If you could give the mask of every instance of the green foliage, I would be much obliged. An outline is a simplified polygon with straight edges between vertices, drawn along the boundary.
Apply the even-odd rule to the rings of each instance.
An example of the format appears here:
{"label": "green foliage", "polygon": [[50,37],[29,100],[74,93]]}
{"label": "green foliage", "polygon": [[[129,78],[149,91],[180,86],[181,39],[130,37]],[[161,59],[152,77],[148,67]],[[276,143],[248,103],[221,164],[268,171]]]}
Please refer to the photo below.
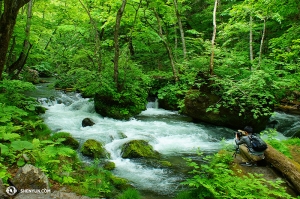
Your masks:
{"label": "green foliage", "polygon": [[70,135],[72,134],[65,132],[58,132],[54,134],[53,134],[50,139],[55,142],[56,140],[60,140],[65,139],[62,142],[63,145],[68,146],[76,150],[79,146],[79,142]]}
{"label": "green foliage", "polygon": [[[9,178],[11,178],[10,172],[9,174],[7,168],[9,167],[4,166],[0,161],[0,180],[1,178],[4,184],[5,185],[9,185],[6,183]],[[1,157],[0,160],[1,162]]]}
{"label": "green foliage", "polygon": [[141,199],[141,195],[140,194],[137,190],[133,189],[129,189],[125,191],[121,194],[123,195],[118,196],[117,199]]}
{"label": "green foliage", "polygon": [[38,71],[40,77],[47,77],[51,76],[52,72],[52,68],[49,62],[43,61],[39,63],[39,64],[31,66],[31,68],[37,71]]}
{"label": "green foliage", "polygon": [[268,129],[263,132],[264,135],[265,133],[268,137],[267,142],[274,148],[279,151],[286,156],[292,159],[293,159],[292,155],[291,154],[291,150],[290,152],[289,146],[300,146],[300,139],[298,138],[291,138],[284,140],[280,140],[276,138],[276,137],[278,133],[275,129]]}
{"label": "green foliage", "polygon": [[[200,165],[194,162],[190,159],[186,159],[189,166],[192,167],[192,171],[190,173],[194,176],[181,183],[187,185],[192,189],[190,193],[186,193],[183,195],[189,194],[198,196],[193,198],[220,198],[224,197],[231,198],[292,198],[285,190],[281,185],[282,181],[269,181],[263,178],[262,175],[249,173],[248,176],[239,177],[235,175],[233,171],[229,168],[232,161],[232,154],[225,152],[220,152],[212,156],[207,156],[203,159],[209,163]],[[184,197],[181,196],[181,198],[186,198],[186,196]]]}
{"label": "green foliage", "polygon": [[215,105],[207,109],[207,111],[214,111],[218,110],[221,106],[228,108],[238,108],[240,116],[246,112],[250,112],[253,114],[253,118],[256,119],[262,116],[269,116],[273,114],[273,107],[276,102],[275,96],[277,92],[280,92],[280,86],[279,88],[274,80],[273,80],[271,75],[261,70],[256,70],[251,73],[251,75],[246,78],[242,79],[234,79],[233,77],[221,78],[212,78],[212,80],[216,82],[212,86],[217,88],[215,93],[223,98]]}
{"label": "green foliage", "polygon": [[11,106],[15,106],[24,110],[31,111],[35,111],[35,107],[37,104],[36,100],[32,98],[26,97],[24,94],[24,92],[32,90],[36,89],[35,88],[31,83],[25,82],[18,80],[4,80],[0,82],[0,101],[5,104]]}
{"label": "green foliage", "polygon": [[110,182],[110,179],[111,173],[102,169],[99,165],[100,161],[96,159],[92,164],[81,168],[74,177],[77,181],[77,183],[71,186],[72,189],[78,193],[82,195],[86,195],[90,197],[97,197],[101,196],[105,197],[106,196],[110,196],[111,192],[112,192],[113,186]]}

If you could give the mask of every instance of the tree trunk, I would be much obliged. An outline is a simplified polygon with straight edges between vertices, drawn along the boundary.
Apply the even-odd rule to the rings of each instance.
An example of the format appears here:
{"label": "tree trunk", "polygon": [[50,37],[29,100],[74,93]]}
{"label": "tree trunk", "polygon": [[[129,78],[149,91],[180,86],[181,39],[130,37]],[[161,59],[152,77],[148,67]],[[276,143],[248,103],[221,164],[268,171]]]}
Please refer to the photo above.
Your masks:
{"label": "tree trunk", "polygon": [[3,0],[0,0],[0,17],[2,14],[2,10],[3,4]]}
{"label": "tree trunk", "polygon": [[13,31],[14,27],[16,23],[17,15],[20,8],[30,1],[31,0],[4,0],[4,11],[1,16],[0,23],[0,44],[1,42],[0,49],[0,79],[1,79],[4,68],[4,67],[6,60],[6,56],[8,49],[9,44]]}
{"label": "tree trunk", "polygon": [[174,3],[176,15],[178,22],[179,27],[181,36],[182,44],[184,59],[186,59],[187,55],[186,44],[185,39],[184,32],[183,28],[182,23],[178,9],[178,5],[177,0],[174,0]]}
{"label": "tree trunk", "polygon": [[117,13],[116,19],[116,23],[114,33],[114,45],[115,49],[114,64],[114,81],[117,89],[119,90],[118,76],[118,72],[119,54],[120,54],[119,49],[119,33],[121,20],[127,1],[128,0],[122,0],[122,4],[120,8]]}
{"label": "tree trunk", "polygon": [[251,64],[250,69],[252,71],[253,53],[253,39],[252,24],[253,26],[252,20],[253,22],[252,18],[252,14],[250,12],[250,19],[249,24],[250,28],[249,39],[249,44],[250,60]]}
{"label": "tree trunk", "polygon": [[164,45],[165,46],[168,53],[168,56],[170,60],[172,68],[174,78],[176,82],[178,81],[178,77],[177,74],[174,60],[173,56],[172,51],[167,40],[164,37],[161,24],[160,22],[160,18],[156,10],[154,8],[154,13],[156,17],[158,24],[158,32],[161,39]]}
{"label": "tree trunk", "polygon": [[[27,18],[25,30],[25,39],[23,43],[23,47],[22,51],[19,56],[18,60],[8,67],[8,72],[10,77],[13,79],[17,78],[17,77],[22,70],[26,62],[30,50],[32,46],[29,41],[30,37],[30,30],[31,24],[32,12],[33,0],[30,0],[28,4],[27,11]],[[16,69],[18,71],[15,73]]]}
{"label": "tree trunk", "polygon": [[[44,50],[48,50],[47,49],[52,40],[52,36],[51,36],[46,44],[46,47],[45,45]],[[53,31],[52,35],[54,35],[56,33],[57,29],[57,28]]]}
{"label": "tree trunk", "polygon": [[213,75],[214,65],[214,46],[216,34],[217,25],[216,24],[216,13],[218,2],[218,0],[215,0],[213,15],[213,28],[212,43],[211,55],[210,62],[210,75]]}
{"label": "tree trunk", "polygon": [[[7,59],[5,65],[9,66],[10,65],[16,61],[16,57],[13,52],[16,45],[16,36],[13,36],[12,39],[9,51],[7,57]],[[6,71],[8,74],[8,69],[9,69],[7,66]]]}
{"label": "tree trunk", "polygon": [[284,175],[294,187],[297,192],[300,193],[300,165],[296,162],[295,162],[288,158],[284,155],[273,148],[272,146],[268,145],[268,147],[266,151],[265,152],[265,159],[270,163]]}
{"label": "tree trunk", "polygon": [[262,36],[261,40],[260,49],[259,56],[259,60],[258,69],[260,69],[262,57],[262,53],[264,40],[265,36],[266,26],[266,18],[264,18],[263,21],[264,23]]}
{"label": "tree trunk", "polygon": [[101,46],[101,42],[98,29],[97,30],[97,26],[89,11],[86,7],[81,0],[79,0],[80,3],[88,15],[90,19],[90,21],[93,26],[95,34],[95,40],[96,44],[95,49],[95,56],[98,57],[97,63],[98,65],[98,71],[100,71],[102,67],[102,59]]}
{"label": "tree trunk", "polygon": [[135,53],[134,48],[132,41],[132,36],[136,22],[138,14],[138,12],[141,6],[142,0],[140,0],[139,4],[138,5],[137,9],[135,9],[135,13],[133,25],[130,31],[130,33],[128,39],[128,45],[131,57],[132,55],[133,57]]}

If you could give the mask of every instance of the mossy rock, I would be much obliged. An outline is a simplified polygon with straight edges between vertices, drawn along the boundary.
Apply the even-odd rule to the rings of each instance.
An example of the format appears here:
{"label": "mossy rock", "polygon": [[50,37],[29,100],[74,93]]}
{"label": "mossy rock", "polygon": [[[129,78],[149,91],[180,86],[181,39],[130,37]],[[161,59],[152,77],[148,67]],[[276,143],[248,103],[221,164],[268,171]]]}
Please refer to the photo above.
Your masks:
{"label": "mossy rock", "polygon": [[49,110],[47,108],[40,106],[36,106],[35,108],[35,112],[38,114],[43,114],[47,111],[45,110]]}
{"label": "mossy rock", "polygon": [[105,162],[103,166],[103,167],[105,170],[109,170],[110,171],[115,169],[115,167],[116,167],[114,162],[113,162],[107,161],[109,162]]}
{"label": "mossy rock", "polygon": [[153,147],[147,142],[143,140],[133,140],[129,142],[124,144],[122,147],[122,158],[153,158],[158,159],[160,155],[159,154],[157,151],[153,150]]}
{"label": "mossy rock", "polygon": [[172,163],[168,161],[159,161],[159,164],[163,167],[172,167]]}
{"label": "mossy rock", "polygon": [[110,179],[112,183],[117,189],[121,190],[125,190],[129,188],[132,188],[132,185],[130,185],[128,180],[123,178],[121,178],[113,175],[109,177],[111,178]]}
{"label": "mossy rock", "polygon": [[93,139],[88,139],[83,145],[81,149],[82,154],[90,157],[97,158],[105,158],[109,157],[109,154],[105,149],[101,143]]}
{"label": "mossy rock", "polygon": [[62,141],[62,145],[63,144],[67,146],[70,146],[71,148],[76,150],[79,146],[79,142],[74,138],[72,137],[70,133],[66,132],[58,132],[51,136],[51,140],[55,141],[59,139],[59,138],[63,138],[66,140]]}

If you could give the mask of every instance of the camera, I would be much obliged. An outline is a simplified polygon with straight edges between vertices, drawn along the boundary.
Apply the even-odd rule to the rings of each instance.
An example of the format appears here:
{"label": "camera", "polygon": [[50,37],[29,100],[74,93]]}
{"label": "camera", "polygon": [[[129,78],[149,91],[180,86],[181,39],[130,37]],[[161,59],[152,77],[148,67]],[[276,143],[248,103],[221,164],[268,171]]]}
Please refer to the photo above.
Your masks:
{"label": "camera", "polygon": [[243,136],[242,132],[238,131],[234,133],[237,135],[238,139],[239,138]]}

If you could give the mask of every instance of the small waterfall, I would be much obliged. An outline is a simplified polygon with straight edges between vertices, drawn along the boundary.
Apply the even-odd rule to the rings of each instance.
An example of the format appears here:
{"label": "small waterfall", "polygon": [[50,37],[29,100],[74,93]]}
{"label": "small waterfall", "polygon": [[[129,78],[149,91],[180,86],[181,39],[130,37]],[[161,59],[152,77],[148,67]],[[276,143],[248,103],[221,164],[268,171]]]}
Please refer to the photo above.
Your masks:
{"label": "small waterfall", "polygon": [[151,108],[158,109],[159,107],[158,99],[156,98],[155,97],[155,101],[149,101],[146,107],[149,108]]}

